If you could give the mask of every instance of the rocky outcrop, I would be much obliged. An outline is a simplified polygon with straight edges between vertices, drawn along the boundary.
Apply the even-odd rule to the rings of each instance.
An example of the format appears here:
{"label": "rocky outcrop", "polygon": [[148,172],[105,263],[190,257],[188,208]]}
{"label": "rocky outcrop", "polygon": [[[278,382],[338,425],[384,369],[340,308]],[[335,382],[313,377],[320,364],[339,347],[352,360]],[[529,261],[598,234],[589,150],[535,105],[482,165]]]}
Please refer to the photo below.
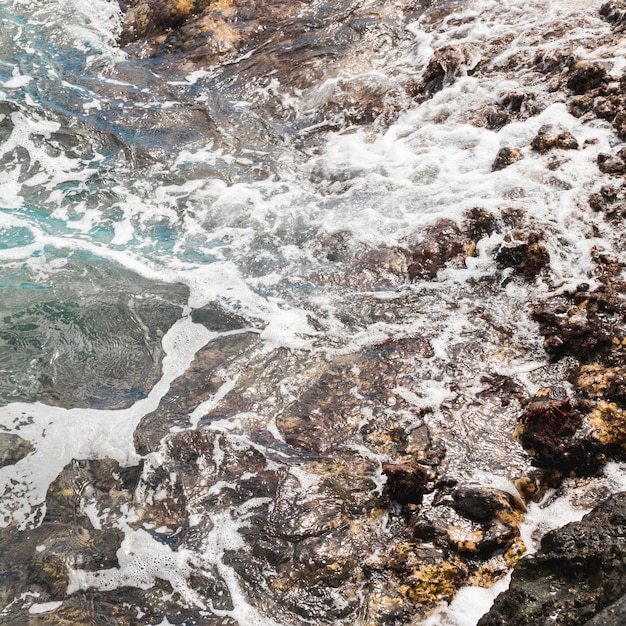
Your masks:
{"label": "rocky outcrop", "polygon": [[535,554],[522,559],[514,569],[509,589],[497,597],[491,610],[479,622],[479,626],[544,626],[548,623],[555,623],[561,626],[579,626],[612,623],[600,621],[605,615],[615,619],[624,613],[623,598],[626,593],[626,545],[624,541],[624,529],[626,525],[626,493],[621,493],[610,497],[582,519],[550,532],[543,537],[540,550]]}

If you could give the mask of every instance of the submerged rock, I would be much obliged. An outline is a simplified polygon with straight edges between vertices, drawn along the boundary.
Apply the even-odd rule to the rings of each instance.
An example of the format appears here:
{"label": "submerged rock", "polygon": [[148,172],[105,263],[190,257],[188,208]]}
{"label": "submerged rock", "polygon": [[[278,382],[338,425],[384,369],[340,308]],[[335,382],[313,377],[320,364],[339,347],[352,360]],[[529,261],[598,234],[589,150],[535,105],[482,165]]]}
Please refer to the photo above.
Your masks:
{"label": "submerged rock", "polygon": [[14,434],[6,433],[0,433],[0,467],[14,464],[35,450],[33,445],[28,441]]}
{"label": "submerged rock", "polygon": [[449,263],[461,264],[467,256],[471,256],[476,244],[454,223],[448,220],[440,220],[426,231],[424,235],[424,240],[410,251],[410,258],[407,269],[409,280],[432,279],[436,277],[438,271],[442,269]]}
{"label": "submerged rock", "polygon": [[542,538],[540,551],[522,559],[514,569],[509,589],[498,596],[489,612],[478,621],[479,626],[541,626],[553,622],[563,626],[582,626],[604,610],[621,611],[618,604],[626,593],[626,546],[623,537],[626,520],[626,494],[620,492],[600,504],[580,521],[568,524],[561,529],[550,531]]}

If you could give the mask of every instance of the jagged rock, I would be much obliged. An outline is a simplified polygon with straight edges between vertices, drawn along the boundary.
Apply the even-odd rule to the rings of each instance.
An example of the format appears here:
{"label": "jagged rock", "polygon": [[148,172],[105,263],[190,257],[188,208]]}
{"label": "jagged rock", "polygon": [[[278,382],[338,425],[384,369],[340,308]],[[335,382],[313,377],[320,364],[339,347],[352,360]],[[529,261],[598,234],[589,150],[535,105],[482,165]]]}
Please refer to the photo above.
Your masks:
{"label": "jagged rock", "polygon": [[581,94],[596,89],[606,80],[607,72],[604,66],[598,63],[592,63],[584,62],[578,64],[570,75],[567,81],[567,87],[576,94]]}
{"label": "jagged rock", "polygon": [[579,148],[578,142],[574,136],[568,131],[560,129],[551,125],[544,125],[539,130],[536,136],[531,143],[531,148],[543,154],[554,148],[566,150]]}
{"label": "jagged rock", "polygon": [[446,81],[451,82],[458,75],[471,68],[476,64],[477,60],[474,56],[473,51],[466,46],[458,45],[449,45],[441,48],[435,51],[424,72],[423,79],[423,88],[424,92],[431,94],[441,90],[444,86]]}
{"label": "jagged rock", "polygon": [[590,206],[594,211],[601,212],[610,220],[617,220],[618,224],[626,215],[626,195],[623,188],[617,188],[610,186],[603,186],[599,193],[595,193],[590,196],[589,201]]}
{"label": "jagged rock", "polygon": [[498,100],[494,107],[489,108],[487,112],[487,127],[496,130],[498,130],[514,120],[525,120],[539,112],[539,108],[532,93],[508,92],[502,98]]}
{"label": "jagged rock", "polygon": [[598,358],[618,361],[623,357],[624,351],[620,343],[626,332],[626,304],[620,296],[606,285],[602,285],[591,292],[587,291],[588,285],[582,284],[576,292],[555,297],[534,306],[532,316],[539,324],[541,334],[545,337],[544,348],[554,359],[566,355],[572,355],[586,363]]}
{"label": "jagged rock", "polygon": [[474,252],[475,243],[466,235],[460,229],[456,224],[448,220],[441,220],[425,231],[425,239],[412,250],[407,270],[409,279],[413,281],[423,279],[431,280],[436,277],[438,271],[444,268],[447,263],[452,262],[459,264]]}
{"label": "jagged rock", "polygon": [[435,475],[431,468],[413,461],[405,463],[382,463],[382,471],[387,476],[387,481],[384,492],[393,500],[402,504],[419,504],[422,500],[424,494],[434,490],[433,482]]}
{"label": "jagged rock", "polygon": [[546,248],[539,241],[539,236],[537,233],[522,231],[515,231],[505,235],[503,243],[496,253],[495,258],[497,265],[501,268],[513,268],[516,272],[529,277],[537,276],[544,268],[549,266],[549,254]]}
{"label": "jagged rock", "polygon": [[[491,488],[469,487],[461,487],[454,490],[452,494],[453,503],[451,505],[456,512],[476,523],[477,527],[474,531],[468,533],[467,529],[452,526],[447,529],[448,539],[451,545],[458,553],[472,555],[483,559],[491,557],[496,553],[503,554],[510,550],[516,544],[514,551],[521,553],[525,550],[520,538],[520,526],[524,509],[523,504],[504,491]],[[515,558],[511,553],[508,558]]]}
{"label": "jagged rock", "polygon": [[622,174],[626,173],[626,163],[620,155],[611,155],[604,153],[600,153],[597,158],[599,168],[603,173],[614,174]]}
{"label": "jagged rock", "polygon": [[514,436],[533,459],[534,463],[540,467],[565,473],[574,472],[579,475],[586,475],[596,472],[605,461],[602,447],[595,438],[581,428],[583,420],[581,413],[572,406],[569,398],[555,400],[550,397],[550,389],[541,389],[526,407],[524,413],[519,417]]}
{"label": "jagged rock", "polygon": [[489,612],[478,621],[478,626],[542,626],[553,622],[563,626],[582,626],[597,614],[620,601],[626,593],[626,544],[623,539],[626,522],[626,494],[621,493],[612,496],[600,504],[580,521],[568,524],[561,529],[550,531],[542,538],[540,551],[522,559],[514,569],[509,589],[498,596]]}
{"label": "jagged rock", "polygon": [[607,21],[612,24],[613,28],[618,31],[623,30],[626,26],[626,3],[622,0],[611,0],[600,7],[600,15]]}
{"label": "jagged rock", "polygon": [[505,168],[514,163],[522,158],[520,151],[516,148],[504,147],[500,149],[492,166],[492,171],[497,171]]}

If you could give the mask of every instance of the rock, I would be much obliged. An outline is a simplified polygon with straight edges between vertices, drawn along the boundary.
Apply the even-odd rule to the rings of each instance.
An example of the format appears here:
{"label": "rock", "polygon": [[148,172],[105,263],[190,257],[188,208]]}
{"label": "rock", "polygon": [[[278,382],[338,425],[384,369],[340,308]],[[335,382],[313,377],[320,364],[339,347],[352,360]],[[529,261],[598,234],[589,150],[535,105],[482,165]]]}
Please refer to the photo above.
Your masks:
{"label": "rock", "polygon": [[611,24],[616,31],[620,31],[626,28],[626,3],[622,0],[611,0],[600,7],[600,14],[605,20]]}
{"label": "rock", "polygon": [[576,65],[575,69],[570,75],[567,81],[567,87],[576,94],[581,94],[599,88],[607,77],[607,72],[604,66],[598,63],[583,62]]}
{"label": "rock", "polygon": [[626,139],[626,111],[622,110],[618,112],[613,120],[613,124],[618,134],[621,139]]}
{"label": "rock", "polygon": [[521,159],[522,156],[519,150],[515,148],[503,147],[499,151],[492,165],[492,171],[496,171],[501,170]]}
{"label": "rock", "polygon": [[578,149],[579,145],[576,139],[570,132],[551,125],[544,125],[539,130],[536,136],[531,142],[531,146],[534,150],[543,154],[550,150],[557,148],[565,150],[574,149]]}
{"label": "rock", "polygon": [[461,45],[449,45],[438,49],[434,52],[424,72],[423,79],[423,89],[425,93],[431,94],[441,90],[447,82],[453,82],[455,77],[472,68],[476,63],[478,59],[469,47]]}
{"label": "rock", "polygon": [[626,173],[626,162],[618,155],[611,155],[604,153],[600,153],[597,158],[597,162],[600,170],[604,173],[613,174],[622,174]]}
{"label": "rock", "polygon": [[514,437],[531,457],[537,466],[551,470],[557,470],[566,474],[572,472],[578,475],[594,474],[605,462],[603,451],[597,440],[581,428],[582,424],[582,415],[571,404],[569,398],[556,400],[551,398],[549,389],[541,389],[527,406],[524,412],[518,419],[518,425],[514,433]]}
{"label": "rock", "polygon": [[434,489],[433,482],[435,475],[431,468],[413,461],[411,462],[394,464],[392,463],[382,463],[382,470],[387,478],[387,482],[384,489],[384,493],[393,500],[401,504],[420,504],[424,495],[430,492]]}
{"label": "rock", "polygon": [[626,594],[623,597],[619,599],[596,615],[596,616],[584,624],[584,626],[623,626],[626,622]]}
{"label": "rock", "polygon": [[487,114],[487,127],[492,129],[497,130],[514,120],[525,120],[539,112],[539,107],[536,102],[534,94],[530,93],[514,92],[508,92],[500,99],[496,103],[494,107],[488,109]]}
{"label": "rock", "polygon": [[610,220],[616,220],[619,224],[626,216],[626,195],[624,185],[620,188],[609,186],[603,186],[598,193],[592,194],[589,198],[590,207],[595,211],[604,213],[605,217]]}
{"label": "rock", "polygon": [[[162,438],[174,427],[185,428],[190,426],[189,415],[200,403],[211,398],[226,381],[223,369],[229,363],[254,347],[260,341],[257,333],[245,333],[223,336],[213,340],[198,351],[191,365],[185,373],[173,382],[156,410],[143,417],[134,433],[135,446],[138,453],[144,455],[154,450]],[[226,319],[213,320],[204,320],[208,323],[223,325],[227,323]],[[203,320],[204,316],[198,318]]]}
{"label": "rock", "polygon": [[475,246],[474,242],[462,232],[456,224],[449,220],[441,220],[426,230],[424,240],[410,251],[410,258],[407,269],[409,280],[413,281],[422,279],[431,280],[435,278],[438,271],[444,268],[450,262],[462,263],[466,257],[471,256]]}
{"label": "rock", "polygon": [[14,464],[31,453],[34,449],[33,445],[28,441],[15,434],[0,432],[0,467]]}
{"label": "rock", "polygon": [[621,493],[610,497],[579,521],[549,532],[542,538],[540,551],[520,560],[513,572],[509,589],[498,596],[489,612],[478,621],[478,626],[542,626],[553,622],[563,626],[582,626],[597,614],[612,606],[618,611],[622,610],[616,602],[621,602],[626,592],[626,544],[623,539],[626,522],[626,493]]}
{"label": "rock", "polygon": [[[587,285],[581,285],[580,289],[573,293],[556,296],[534,306],[532,316],[539,324],[541,334],[545,336],[544,347],[551,357],[557,359],[565,355],[572,355],[586,363],[599,358],[619,361],[623,357],[624,351],[621,347],[621,340],[626,334],[626,304],[621,296],[605,285],[601,285],[591,292],[586,291]],[[607,264],[603,261],[601,268],[607,269]]]}
{"label": "rock", "polygon": [[508,493],[497,489],[476,487],[459,487],[452,492],[452,509],[477,524],[477,528],[469,533],[465,528],[452,526],[447,529],[448,539],[452,548],[461,554],[473,555],[481,559],[491,558],[495,554],[505,554],[505,558],[516,561],[525,550],[520,534],[520,525],[522,521],[522,513],[525,509],[523,504]]}
{"label": "rock", "polygon": [[533,232],[521,231],[513,231],[505,236],[502,244],[494,256],[499,268],[513,268],[516,273],[520,273],[527,277],[537,276],[543,269],[549,266],[549,254],[547,250],[539,241],[539,235]]}

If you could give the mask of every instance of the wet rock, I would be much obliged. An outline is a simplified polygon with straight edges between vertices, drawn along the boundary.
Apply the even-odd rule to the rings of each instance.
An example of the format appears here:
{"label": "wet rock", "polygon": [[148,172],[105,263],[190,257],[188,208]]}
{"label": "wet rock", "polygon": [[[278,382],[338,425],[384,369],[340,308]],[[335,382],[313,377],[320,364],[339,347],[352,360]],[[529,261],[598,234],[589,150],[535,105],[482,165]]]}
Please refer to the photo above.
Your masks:
{"label": "wet rock", "polygon": [[626,595],[625,595],[600,612],[596,614],[597,615],[583,625],[585,626],[622,626],[626,621]]}
{"label": "wet rock", "polygon": [[0,467],[14,464],[35,450],[31,443],[15,434],[5,433],[0,433]]}
{"label": "wet rock", "polygon": [[491,212],[478,207],[474,207],[465,213],[463,221],[463,229],[471,241],[478,241],[484,237],[492,234],[498,227],[498,221],[495,215]]}
{"label": "wet rock", "polygon": [[382,470],[387,478],[387,482],[385,486],[384,493],[393,500],[401,504],[419,504],[422,500],[423,496],[434,489],[433,482],[435,475],[431,468],[413,461],[405,463],[382,463]]}
{"label": "wet rock", "polygon": [[599,88],[607,77],[607,72],[604,66],[598,63],[583,62],[576,65],[573,71],[570,75],[567,81],[567,87],[576,94],[580,94]]}
{"label": "wet rock", "polygon": [[[393,396],[390,384],[397,374],[399,354],[408,349],[415,354],[431,354],[431,347],[417,337],[377,346],[366,353],[337,358],[333,362],[325,364],[321,372],[306,384],[296,400],[277,415],[276,425],[287,444],[301,450],[316,453],[327,453],[346,436],[360,427],[367,434],[367,426],[363,424],[364,411],[370,413],[370,420],[381,420],[392,411],[401,411],[407,408],[404,402]],[[372,436],[380,436],[381,430],[374,426]],[[383,442],[377,441],[376,445],[381,446]]]}
{"label": "wet rock", "polygon": [[611,155],[604,153],[600,153],[597,158],[597,162],[600,170],[604,173],[613,174],[622,174],[626,173],[626,163],[621,155]]}
{"label": "wet rock", "polygon": [[515,272],[531,277],[537,276],[543,269],[549,266],[549,254],[547,250],[539,241],[540,237],[537,233],[524,231],[513,231],[505,236],[502,244],[494,256],[499,268],[513,268]]}
{"label": "wet rock", "polygon": [[[72,570],[95,572],[119,566],[117,554],[125,535],[116,524],[127,508],[139,479],[139,467],[125,468],[110,459],[72,461],[51,484],[46,497],[46,511],[40,524],[34,528],[20,530],[10,527],[0,529],[0,566],[7,575],[0,577],[0,606],[11,605],[12,623],[19,623],[19,607],[27,608],[34,602],[42,603],[65,600]],[[63,623],[57,615],[58,622],[51,619],[51,623]]]}
{"label": "wet rock", "polygon": [[626,523],[626,494],[622,493],[610,497],[579,521],[549,532],[542,538],[540,550],[536,554],[523,558],[514,569],[509,589],[497,597],[492,608],[479,622],[479,626],[542,626],[553,621],[553,616],[558,615],[558,624],[570,626],[584,625],[597,614],[620,601],[626,592],[626,546],[623,540],[624,527]]}
{"label": "wet rock", "polygon": [[551,399],[549,389],[541,389],[526,407],[524,412],[518,419],[518,425],[514,433],[514,437],[531,457],[537,466],[551,470],[557,470],[566,474],[572,472],[581,475],[593,474],[604,464],[605,458],[602,447],[594,436],[581,428],[583,421],[582,414],[572,406],[569,398]]}
{"label": "wet rock", "polygon": [[626,139],[626,111],[622,110],[616,114],[613,120],[613,124],[618,134],[621,139]]}
{"label": "wet rock", "polygon": [[[623,359],[624,351],[620,343],[626,332],[626,320],[624,316],[626,304],[621,296],[604,284],[590,292],[585,289],[586,285],[582,285],[580,289],[573,293],[555,297],[533,307],[532,317],[539,323],[541,334],[545,337],[544,348],[554,359],[570,354],[585,363],[600,358],[610,361]],[[603,262],[599,271],[605,271],[608,265]]]}
{"label": "wet rock", "polygon": [[461,554],[471,555],[482,559],[491,558],[495,553],[504,554],[507,560],[516,561],[525,550],[520,537],[520,526],[524,509],[523,504],[504,491],[491,488],[469,487],[460,487],[452,492],[452,509],[475,523],[475,528],[469,529],[458,526],[452,526],[447,529],[448,539],[452,547]]}
{"label": "wet rock", "polygon": [[517,148],[503,147],[499,151],[492,165],[492,171],[496,171],[501,170],[516,162],[522,158],[520,151]]}
{"label": "wet rock", "polygon": [[615,220],[619,223],[626,215],[626,196],[624,187],[620,188],[609,186],[603,186],[598,193],[592,194],[589,199],[590,207],[597,212],[601,212],[610,220]]}
{"label": "wet rock", "polygon": [[460,264],[473,253],[475,243],[466,235],[460,229],[456,224],[448,220],[441,220],[426,230],[423,241],[410,251],[410,257],[407,269],[409,280],[413,281],[422,279],[431,280],[435,278],[438,271],[444,268],[450,262]]}
{"label": "wet rock", "polygon": [[[226,381],[223,370],[225,366],[249,350],[260,341],[256,333],[244,333],[216,338],[198,351],[192,363],[186,372],[172,383],[156,410],[142,418],[134,434],[135,446],[139,454],[146,454],[154,450],[162,438],[174,427],[185,428],[190,426],[189,415],[200,403],[212,397]],[[225,319],[218,322],[224,325]],[[217,323],[214,319],[212,323]]]}
{"label": "wet rock", "polygon": [[437,49],[431,58],[424,72],[423,79],[424,93],[431,94],[441,90],[446,84],[453,81],[455,77],[471,69],[476,65],[478,58],[472,50],[466,46],[458,45],[450,45]]}
{"label": "wet rock", "polygon": [[555,148],[565,150],[574,149],[578,149],[579,145],[577,140],[570,132],[551,125],[545,125],[540,128],[537,134],[530,144],[534,150],[543,154]]}
{"label": "wet rock", "polygon": [[486,123],[487,127],[494,130],[499,130],[507,124],[513,121],[519,121],[527,119],[538,113],[540,108],[535,99],[534,93],[512,92],[507,93],[499,99],[493,107],[489,108],[487,112]]}
{"label": "wet rock", "polygon": [[616,31],[620,31],[626,28],[626,3],[622,0],[611,0],[603,4],[600,9],[600,14],[605,20],[611,24]]}

